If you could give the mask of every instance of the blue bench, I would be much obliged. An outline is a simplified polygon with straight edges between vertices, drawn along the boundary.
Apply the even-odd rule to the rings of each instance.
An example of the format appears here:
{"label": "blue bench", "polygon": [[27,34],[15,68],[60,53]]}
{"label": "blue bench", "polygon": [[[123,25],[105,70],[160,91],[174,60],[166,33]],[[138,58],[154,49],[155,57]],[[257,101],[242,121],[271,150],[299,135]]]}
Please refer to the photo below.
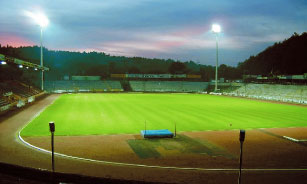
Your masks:
{"label": "blue bench", "polygon": [[163,129],[165,130],[141,130],[141,133],[142,137],[147,138],[170,138],[174,137],[174,134],[167,129]]}

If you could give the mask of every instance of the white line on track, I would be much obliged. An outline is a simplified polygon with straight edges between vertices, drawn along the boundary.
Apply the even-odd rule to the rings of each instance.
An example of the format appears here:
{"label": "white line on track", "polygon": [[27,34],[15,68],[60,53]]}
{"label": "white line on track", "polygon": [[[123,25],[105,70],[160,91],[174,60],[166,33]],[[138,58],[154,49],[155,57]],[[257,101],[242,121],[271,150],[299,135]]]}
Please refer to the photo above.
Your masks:
{"label": "white line on track", "polygon": [[[86,161],[105,164],[122,166],[139,167],[150,168],[165,169],[184,170],[189,170],[208,171],[239,171],[239,169],[235,169],[227,168],[229,169],[221,168],[196,168],[190,167],[192,168],[187,167],[183,167],[165,166],[151,165],[135,164],[127,163],[115,162],[99,160],[84,158],[58,153],[53,153],[58,156],[59,156],[72,159]],[[256,168],[244,169],[244,168],[241,170],[246,171],[307,171],[307,168],[302,168],[294,169],[296,168],[288,169],[268,168]],[[40,148],[33,145],[25,141],[20,135],[21,130],[20,132],[19,130],[18,136],[21,141],[28,146],[42,152],[49,153],[51,153],[51,151]]]}
{"label": "white line on track", "polygon": [[53,104],[54,104],[54,103],[60,96],[60,94],[57,98],[52,101],[52,103],[51,103],[44,108],[43,108],[32,117],[28,123],[24,125],[18,133],[19,136],[20,134],[20,132],[26,127],[31,123],[29,122],[31,122],[37,117],[45,110],[50,106]]}
{"label": "white line on track", "polygon": [[300,141],[298,140],[297,139],[286,136],[284,136],[282,137],[291,141],[298,142]]}
{"label": "white line on track", "polygon": [[283,136],[283,138],[296,142],[303,142],[307,141],[307,139],[296,139],[291,137],[285,136]]}
{"label": "white line on track", "polygon": [[[152,168],[163,169],[185,170],[189,170],[208,171],[239,171],[239,169],[235,169],[227,168],[229,169],[219,168],[196,168],[190,167],[192,168],[184,167],[164,166],[153,165],[137,164],[126,163],[98,160],[92,159],[73,156],[68,155],[55,152],[54,154],[58,156],[59,156],[72,159],[86,161],[111,165],[125,166],[136,167]],[[246,171],[307,171],[307,168],[300,168],[294,169],[296,168],[289,169],[273,168],[267,169],[269,168],[255,168],[245,169],[247,168],[241,170]],[[25,126],[21,128],[21,129],[17,134],[20,141],[26,145],[39,151],[52,154],[51,153],[51,151],[35,146],[27,142],[22,138],[20,134],[21,132],[31,121],[29,121]],[[33,119],[37,116],[44,110],[55,102],[57,100],[55,100],[50,104],[44,108],[35,115],[32,119]],[[229,129],[232,130],[240,130],[238,129]],[[209,131],[214,131],[212,130],[206,130]]]}

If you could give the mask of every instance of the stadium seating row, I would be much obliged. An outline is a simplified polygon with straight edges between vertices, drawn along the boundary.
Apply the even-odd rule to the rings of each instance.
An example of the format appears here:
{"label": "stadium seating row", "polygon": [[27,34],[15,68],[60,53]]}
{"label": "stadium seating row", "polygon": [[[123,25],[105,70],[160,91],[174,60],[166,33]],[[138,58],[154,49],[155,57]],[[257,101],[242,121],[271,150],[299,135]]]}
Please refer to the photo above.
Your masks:
{"label": "stadium seating row", "polygon": [[307,104],[307,86],[305,85],[289,85],[269,84],[247,84],[243,86],[230,92],[231,91],[224,91],[223,94],[225,95],[236,96],[252,98],[260,99],[277,101],[286,102],[296,103]]}
{"label": "stadium seating row", "polygon": [[[96,92],[105,91],[123,91],[123,87],[122,87],[120,82],[118,81],[105,80],[101,81],[77,80],[62,80],[58,81],[45,81],[45,90],[49,92],[61,93],[64,92],[93,92],[98,91]],[[175,81],[130,81],[129,83],[131,87],[132,91],[141,92],[203,92],[207,90],[208,86],[208,82],[197,82]]]}
{"label": "stadium seating row", "polygon": [[3,98],[2,96],[0,99],[0,107],[3,106],[10,104],[9,103],[9,102],[4,99]]}
{"label": "stadium seating row", "polygon": [[27,98],[35,95],[40,93],[41,91],[29,85],[24,84],[16,81],[5,81],[0,83],[1,92],[1,96],[5,95],[6,94],[13,93],[13,94],[18,96],[22,98]]}
{"label": "stadium seating row", "polygon": [[25,105],[27,103],[33,102],[35,100],[35,96],[42,94],[44,94],[39,90],[33,87],[17,81],[3,81],[1,82],[0,83],[0,113],[4,112],[17,106],[17,107],[21,107]]}
{"label": "stadium seating row", "polygon": [[59,81],[61,80],[57,81],[45,81],[45,90],[49,92],[61,93],[64,92],[86,92],[105,91],[123,91],[123,89],[119,81],[111,81],[103,80],[105,81],[96,80],[98,81],[80,80],[65,80]]}
{"label": "stadium seating row", "polygon": [[206,91],[208,87],[208,83],[206,82],[195,82],[177,81],[129,81],[130,85],[133,91],[146,92],[202,92]]}

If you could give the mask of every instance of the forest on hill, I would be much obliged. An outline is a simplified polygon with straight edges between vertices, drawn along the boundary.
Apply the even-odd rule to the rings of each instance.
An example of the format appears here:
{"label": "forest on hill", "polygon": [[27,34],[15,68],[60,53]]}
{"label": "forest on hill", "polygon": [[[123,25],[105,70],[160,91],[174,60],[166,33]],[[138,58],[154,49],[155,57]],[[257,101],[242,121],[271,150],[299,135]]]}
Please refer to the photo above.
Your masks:
{"label": "forest on hill", "polygon": [[[161,59],[153,58],[153,59],[138,57],[112,56],[101,52],[81,52],[59,51],[49,50],[45,48],[43,49],[44,57],[44,66],[48,67],[51,71],[46,72],[46,80],[63,79],[64,75],[90,75],[101,76],[102,78],[106,78],[110,77],[110,74],[125,74],[129,73],[136,74],[142,73],[147,74],[163,74],[167,73],[176,74],[198,74],[202,76],[202,80],[207,81],[214,79],[215,73],[215,66],[197,64],[193,61],[182,62],[169,59]],[[0,48],[0,53],[27,61],[32,62],[36,64],[40,64],[40,47],[36,46],[30,47],[20,47],[16,48],[7,46]],[[223,64],[219,66],[220,72],[219,77],[230,79],[237,79],[241,78],[241,73],[234,67]]]}
{"label": "forest on hill", "polygon": [[264,75],[268,76],[271,75],[291,75],[295,74],[299,75],[300,74],[307,73],[307,33],[305,32],[300,35],[295,32],[290,38],[283,41],[275,44],[267,48],[256,56],[252,56],[248,59],[243,62],[238,64],[238,68],[241,72],[245,74]]}
{"label": "forest on hill", "polygon": [[[215,78],[215,66],[205,65],[199,64],[192,61],[181,62],[170,59],[161,59],[153,58],[153,59],[138,57],[112,56],[102,52],[77,52],[49,50],[44,47],[44,66],[50,68],[50,71],[46,72],[46,80],[58,80],[63,79],[64,75],[97,75],[107,79],[111,74],[118,73],[142,73],[159,74],[164,73],[183,74],[197,74],[201,75],[203,81],[209,81]],[[219,77],[230,80],[241,79],[243,74],[264,75],[277,75],[300,74],[307,73],[307,32],[300,35],[294,33],[290,38],[275,44],[267,48],[256,56],[252,56],[243,62],[239,62],[237,67],[228,66],[224,64],[219,65]],[[40,47],[36,46],[28,47],[21,47],[15,48],[8,45],[4,46],[0,46],[0,53],[6,55],[21,59],[38,64],[40,63]],[[22,71],[16,71],[19,69],[0,66],[1,79],[18,77],[22,76]],[[32,77],[37,76],[33,74]]]}

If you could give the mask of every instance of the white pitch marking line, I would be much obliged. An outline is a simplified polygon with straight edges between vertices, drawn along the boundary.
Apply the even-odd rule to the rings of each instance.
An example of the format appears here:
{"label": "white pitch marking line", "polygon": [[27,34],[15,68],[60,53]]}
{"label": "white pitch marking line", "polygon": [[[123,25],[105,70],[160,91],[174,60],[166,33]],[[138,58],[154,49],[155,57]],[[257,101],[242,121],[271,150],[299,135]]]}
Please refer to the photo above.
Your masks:
{"label": "white pitch marking line", "polygon": [[[170,166],[147,165],[139,164],[133,164],[127,163],[115,162],[99,160],[85,158],[67,155],[55,152],[54,154],[58,156],[79,160],[106,164],[124,166],[140,167],[149,168],[167,169],[182,170],[190,170],[209,171],[239,171],[239,169],[234,169],[228,168],[230,169],[216,168],[186,168]],[[264,168],[246,169],[243,168],[242,170],[247,171],[307,171],[307,168],[291,169],[280,169],[276,168],[268,169]],[[52,152],[35,146],[29,143],[22,139],[22,137],[20,135],[20,130],[18,136],[23,143],[33,148],[46,153],[50,153]]]}

